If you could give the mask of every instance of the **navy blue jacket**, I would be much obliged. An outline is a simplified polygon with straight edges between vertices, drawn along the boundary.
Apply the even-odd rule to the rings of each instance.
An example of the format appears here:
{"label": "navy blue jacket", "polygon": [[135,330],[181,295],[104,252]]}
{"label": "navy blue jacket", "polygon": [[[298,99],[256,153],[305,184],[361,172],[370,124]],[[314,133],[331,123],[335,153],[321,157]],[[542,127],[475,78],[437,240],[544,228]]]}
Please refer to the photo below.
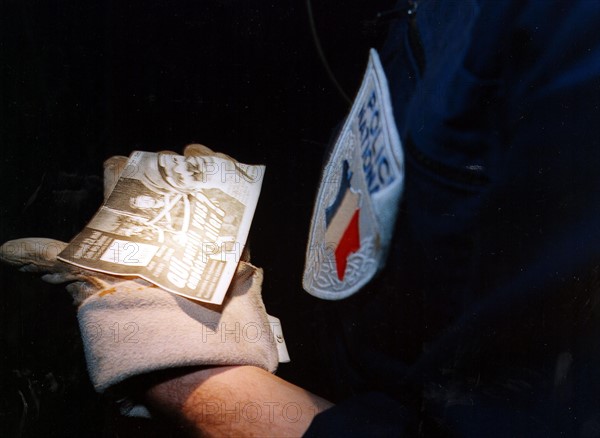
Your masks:
{"label": "navy blue jacket", "polygon": [[322,303],[323,365],[331,368],[331,380],[340,403],[315,418],[306,436],[506,436],[600,436],[600,136],[600,0],[532,1],[420,0],[418,7],[400,0],[386,43],[380,54],[387,74],[406,161],[406,184],[387,268],[369,285],[347,301]]}

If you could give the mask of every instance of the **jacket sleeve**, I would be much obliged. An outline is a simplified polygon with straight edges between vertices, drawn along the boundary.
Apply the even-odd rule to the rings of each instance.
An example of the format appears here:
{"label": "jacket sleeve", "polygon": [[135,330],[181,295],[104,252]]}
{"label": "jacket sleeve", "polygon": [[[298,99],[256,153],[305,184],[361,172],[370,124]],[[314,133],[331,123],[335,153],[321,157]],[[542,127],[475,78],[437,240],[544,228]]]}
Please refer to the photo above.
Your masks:
{"label": "jacket sleeve", "polygon": [[[364,316],[351,312],[339,325],[361,324],[361,317],[381,333],[386,315],[389,340],[373,343],[387,350],[379,355],[364,342],[354,347],[369,352],[354,356],[352,331],[345,326],[336,341],[354,368],[368,377],[345,380],[355,388],[344,401],[316,417],[306,436],[325,436],[340,432],[346,436],[383,435],[516,436],[598,436],[600,432],[600,347],[599,282],[600,250],[600,77],[600,3],[585,0],[569,2],[473,2],[476,17],[468,31],[469,43],[459,55],[463,61],[461,77],[472,82],[470,88],[442,77],[438,83],[453,88],[432,90],[420,101],[414,97],[437,65],[431,54],[442,56],[443,37],[450,40],[457,34],[427,31],[427,26],[443,26],[440,2],[420,2],[418,13],[425,47],[425,70],[412,81],[400,76],[399,62],[411,62],[403,50],[383,49],[392,90],[397,95],[395,113],[407,155],[407,184],[388,267],[364,295],[338,308],[360,308],[364,313],[385,305],[395,308]],[[484,169],[482,180],[452,180],[464,157],[472,158],[482,152],[472,169]],[[451,113],[457,100],[480,111]],[[429,132],[417,135],[415,111]],[[403,39],[391,34],[388,44],[403,45]],[[480,93],[483,87],[492,84],[494,93]],[[465,146],[473,137],[478,139],[471,150]],[[374,339],[355,331],[356,338]],[[430,167],[439,157],[442,167]],[[419,102],[428,104],[426,108],[414,108]]]}

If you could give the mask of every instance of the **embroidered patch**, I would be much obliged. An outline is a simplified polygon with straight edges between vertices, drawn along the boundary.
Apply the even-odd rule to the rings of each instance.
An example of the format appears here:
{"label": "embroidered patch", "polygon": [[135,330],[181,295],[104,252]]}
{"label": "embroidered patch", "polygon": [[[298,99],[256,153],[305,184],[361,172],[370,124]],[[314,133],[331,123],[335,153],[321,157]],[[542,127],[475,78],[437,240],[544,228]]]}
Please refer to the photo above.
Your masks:
{"label": "embroidered patch", "polygon": [[391,239],[404,179],[403,154],[393,115],[387,82],[377,52],[372,49],[363,81],[345,123],[336,140],[333,149],[323,173],[312,218],[303,279],[303,286],[306,291],[320,298],[332,300],[342,299],[356,292],[369,281],[384,264]]}

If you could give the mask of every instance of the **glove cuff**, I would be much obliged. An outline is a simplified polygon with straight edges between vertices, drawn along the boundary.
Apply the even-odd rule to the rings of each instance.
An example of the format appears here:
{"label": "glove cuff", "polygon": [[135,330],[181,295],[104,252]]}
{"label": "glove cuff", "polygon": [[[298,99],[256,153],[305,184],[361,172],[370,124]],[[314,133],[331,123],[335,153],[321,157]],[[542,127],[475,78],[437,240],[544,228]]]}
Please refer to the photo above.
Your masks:
{"label": "glove cuff", "polygon": [[104,290],[95,294],[83,302],[78,311],[78,318],[83,340],[88,370],[95,389],[102,393],[112,386],[134,376],[163,369],[189,366],[254,365],[271,372],[276,370],[278,362],[277,347],[261,297],[262,270],[245,262],[241,262],[224,304],[219,306],[201,304],[135,280],[124,281],[115,288]]}

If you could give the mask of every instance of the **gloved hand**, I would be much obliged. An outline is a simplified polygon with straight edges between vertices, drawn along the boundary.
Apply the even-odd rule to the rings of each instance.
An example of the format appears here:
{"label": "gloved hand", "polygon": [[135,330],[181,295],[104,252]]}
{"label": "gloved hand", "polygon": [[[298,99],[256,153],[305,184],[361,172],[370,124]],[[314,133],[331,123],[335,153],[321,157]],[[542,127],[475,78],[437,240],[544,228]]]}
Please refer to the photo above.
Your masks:
{"label": "gloved hand", "polygon": [[[60,261],[55,258],[67,245],[63,242],[42,238],[26,238],[8,241],[0,247],[0,261],[19,267],[21,271],[43,274],[42,279],[53,284],[69,283],[66,288],[71,294],[78,309],[78,317],[89,374],[96,390],[101,393],[130,377],[158,370],[183,366],[252,365],[274,372],[278,362],[277,348],[268,317],[261,298],[262,270],[249,263],[247,252],[245,260],[240,261],[222,306],[202,304],[166,291],[142,279],[112,276],[87,270]],[[104,190],[106,199],[114,187],[127,161],[127,157],[113,157],[104,162]],[[202,145],[191,145],[185,148],[185,155],[216,155],[222,158],[232,158],[214,152]]]}

